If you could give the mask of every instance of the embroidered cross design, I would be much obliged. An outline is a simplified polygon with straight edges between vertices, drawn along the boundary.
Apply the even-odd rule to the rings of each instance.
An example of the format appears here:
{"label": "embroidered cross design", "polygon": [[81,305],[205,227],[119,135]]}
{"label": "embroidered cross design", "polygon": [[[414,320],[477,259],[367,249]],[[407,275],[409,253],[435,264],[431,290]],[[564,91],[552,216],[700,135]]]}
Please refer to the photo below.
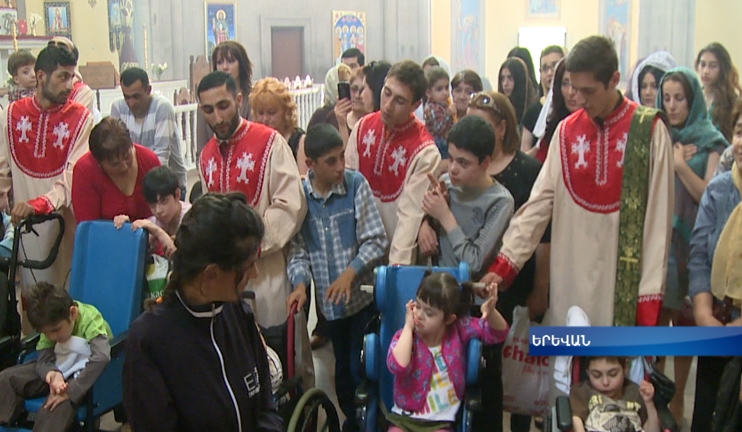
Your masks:
{"label": "embroidered cross design", "polygon": [[362,143],[366,146],[364,151],[363,153],[363,157],[371,157],[371,148],[375,143],[376,139],[375,135],[375,131],[373,129],[368,131],[363,139]]}
{"label": "embroidered cross design", "polygon": [[27,132],[32,129],[32,125],[30,121],[28,116],[22,116],[20,120],[16,125],[16,131],[21,131],[21,137],[19,138],[19,142],[29,142],[29,138],[27,136]]}
{"label": "embroidered cross design", "polygon": [[206,169],[206,173],[208,177],[207,187],[210,187],[214,185],[214,182],[213,175],[217,168],[215,161],[216,160],[212,157],[209,161]]}
{"label": "embroidered cross design", "polygon": [[61,148],[64,146],[63,139],[69,139],[70,134],[67,123],[61,122],[55,126],[53,130],[53,134],[56,135],[57,139],[53,145],[53,146],[57,148]]}
{"label": "embroidered cross design", "polygon": [[399,176],[399,171],[400,165],[402,168],[406,164],[407,160],[405,156],[406,155],[406,151],[403,147],[399,146],[393,152],[391,156],[394,161],[394,164],[388,168],[390,172],[394,172],[395,176]]}
{"label": "embroidered cross design", "polygon": [[627,142],[628,138],[628,133],[623,133],[623,134],[622,138],[618,140],[616,150],[617,151],[621,153],[621,157],[620,158],[617,162],[617,167],[621,168],[623,167],[626,149]]}
{"label": "embroidered cross design", "polygon": [[241,156],[237,162],[237,166],[240,171],[240,175],[237,179],[237,183],[242,183],[249,184],[249,180],[246,175],[246,171],[254,171],[255,163],[252,153],[243,152]]}
{"label": "embroidered cross design", "polygon": [[585,158],[585,154],[590,151],[590,147],[589,143],[586,138],[586,135],[577,136],[578,142],[571,145],[571,150],[572,154],[578,154],[578,160],[575,166],[576,170],[582,167],[588,168],[588,164]]}

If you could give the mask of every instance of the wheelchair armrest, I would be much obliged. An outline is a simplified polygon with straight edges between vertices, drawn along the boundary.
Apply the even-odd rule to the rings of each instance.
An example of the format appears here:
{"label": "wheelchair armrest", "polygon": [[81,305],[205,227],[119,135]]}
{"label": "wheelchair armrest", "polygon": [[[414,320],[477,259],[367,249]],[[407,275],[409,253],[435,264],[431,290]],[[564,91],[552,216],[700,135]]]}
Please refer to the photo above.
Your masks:
{"label": "wheelchair armrest", "polygon": [[480,411],[482,407],[481,392],[480,388],[475,387],[465,389],[465,405],[468,410],[472,412],[476,412]]}
{"label": "wheelchair armrest", "polygon": [[35,333],[25,337],[21,341],[21,351],[34,351],[40,339],[40,333]]}
{"label": "wheelchair armrest", "polygon": [[128,330],[121,333],[116,336],[110,341],[111,351],[111,356],[112,358],[116,357],[122,353],[123,353],[128,335]]}
{"label": "wheelchair armrest", "polygon": [[557,427],[559,431],[568,431],[572,430],[572,413],[571,408],[570,401],[568,396],[558,396],[556,400],[556,421]]}
{"label": "wheelchair armrest", "polygon": [[370,402],[374,396],[374,383],[369,380],[364,379],[356,391],[355,396],[355,400],[356,406],[361,407],[368,406]]}

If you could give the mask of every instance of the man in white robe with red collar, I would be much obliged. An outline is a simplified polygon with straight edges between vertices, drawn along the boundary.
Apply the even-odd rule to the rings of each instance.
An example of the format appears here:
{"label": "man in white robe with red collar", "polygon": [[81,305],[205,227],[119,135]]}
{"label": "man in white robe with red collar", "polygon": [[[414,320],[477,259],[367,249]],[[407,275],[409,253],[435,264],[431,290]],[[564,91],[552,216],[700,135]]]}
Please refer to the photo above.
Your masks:
{"label": "man in white robe with red collar", "polygon": [[[22,270],[24,286],[41,281],[46,281],[58,286],[62,286],[70,269],[76,223],[71,207],[71,189],[72,175],[75,163],[88,149],[88,139],[93,126],[92,114],[83,106],[71,100],[69,96],[73,89],[76,61],[71,52],[56,46],[49,46],[40,52],[35,65],[37,89],[34,97],[21,99],[11,104],[3,113],[0,122],[0,134],[2,141],[0,148],[0,191],[7,193],[12,189],[14,205],[11,212],[11,220],[15,224],[33,214],[46,214],[57,211],[65,218],[65,233],[56,261],[48,270]],[[41,236],[27,235],[22,238],[25,255],[30,259],[38,260],[46,257],[58,231],[50,222],[36,228]]]}
{"label": "man in white robe with red collar", "polygon": [[205,76],[198,85],[198,93],[200,108],[214,135],[203,149],[199,164],[200,174],[205,191],[222,193],[238,191],[246,195],[248,203],[262,215],[265,226],[265,234],[257,263],[259,276],[249,282],[247,289],[256,293],[256,316],[261,326],[270,327],[286,322],[287,313],[285,301],[292,289],[287,277],[285,247],[300,228],[307,211],[306,201],[298,169],[290,148],[281,134],[266,126],[243,119],[238,113],[243,95],[237,93],[236,81],[229,75],[219,70]]}
{"label": "man in white robe with red collar", "polygon": [[430,185],[429,174],[434,175],[441,159],[440,154],[424,124],[414,116],[414,112],[420,104],[427,87],[424,73],[421,67],[412,61],[406,60],[393,65],[389,71],[381,95],[381,110],[364,116],[356,125],[351,133],[346,150],[346,167],[360,171],[369,182],[390,243],[389,264],[410,265],[415,264],[418,232],[423,218],[422,200]]}
{"label": "man in white robe with red collar", "polygon": [[570,73],[571,89],[585,106],[563,120],[555,131],[546,160],[527,202],[513,218],[504,238],[501,252],[482,281],[509,284],[533,253],[548,223],[552,220],[552,242],[549,307],[544,324],[564,326],[569,308],[574,305],[583,309],[593,326],[627,325],[657,325],[662,302],[673,214],[674,169],[671,136],[658,111],[639,106],[619,93],[616,88],[620,78],[617,55],[611,41],[601,36],[592,36],[581,41],[572,49],[566,60],[566,68]]}

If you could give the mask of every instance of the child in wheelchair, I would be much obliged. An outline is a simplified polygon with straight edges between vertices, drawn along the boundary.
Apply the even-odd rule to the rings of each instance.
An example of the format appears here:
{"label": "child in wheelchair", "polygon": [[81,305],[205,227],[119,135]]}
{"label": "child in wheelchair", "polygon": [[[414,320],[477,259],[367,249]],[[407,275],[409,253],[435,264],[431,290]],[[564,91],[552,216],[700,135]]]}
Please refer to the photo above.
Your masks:
{"label": "child in wheelchair", "polygon": [[508,332],[508,324],[496,309],[497,291],[495,284],[487,287],[488,299],[481,305],[482,319],[467,316],[474,297],[470,283],[461,284],[449,273],[432,273],[423,279],[418,289],[415,302],[411,300],[406,304],[405,326],[395,334],[389,347],[387,365],[394,378],[393,392],[394,406],[386,419],[391,423],[390,432],[413,432],[418,430],[437,431],[452,430],[459,407],[463,399],[465,383],[465,352],[468,341],[477,337],[485,344],[502,343]]}
{"label": "child in wheelchair", "polygon": [[637,385],[628,378],[628,359],[624,357],[588,357],[583,360],[587,366],[588,379],[571,387],[569,398],[572,411],[573,432],[631,431],[660,432],[660,422],[657,409],[653,399],[655,391],[653,384],[646,380]]}
{"label": "child in wheelchair", "polygon": [[73,300],[66,290],[41,281],[29,290],[26,300],[28,318],[34,328],[42,333],[37,345],[38,360],[12,367],[0,372],[0,425],[11,425],[23,412],[24,400],[46,396],[46,400],[36,416],[33,430],[67,430],[75,421],[76,408],[110,360],[110,340],[112,333],[109,326],[96,308]]}

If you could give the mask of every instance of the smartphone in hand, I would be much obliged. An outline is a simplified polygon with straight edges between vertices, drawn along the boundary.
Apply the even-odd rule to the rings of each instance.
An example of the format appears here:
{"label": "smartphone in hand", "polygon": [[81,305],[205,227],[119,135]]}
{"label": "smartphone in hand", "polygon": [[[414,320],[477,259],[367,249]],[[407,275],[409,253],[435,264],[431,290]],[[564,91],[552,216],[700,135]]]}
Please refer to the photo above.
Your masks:
{"label": "smartphone in hand", "polygon": [[338,100],[347,99],[351,99],[350,83],[345,81],[338,83]]}

